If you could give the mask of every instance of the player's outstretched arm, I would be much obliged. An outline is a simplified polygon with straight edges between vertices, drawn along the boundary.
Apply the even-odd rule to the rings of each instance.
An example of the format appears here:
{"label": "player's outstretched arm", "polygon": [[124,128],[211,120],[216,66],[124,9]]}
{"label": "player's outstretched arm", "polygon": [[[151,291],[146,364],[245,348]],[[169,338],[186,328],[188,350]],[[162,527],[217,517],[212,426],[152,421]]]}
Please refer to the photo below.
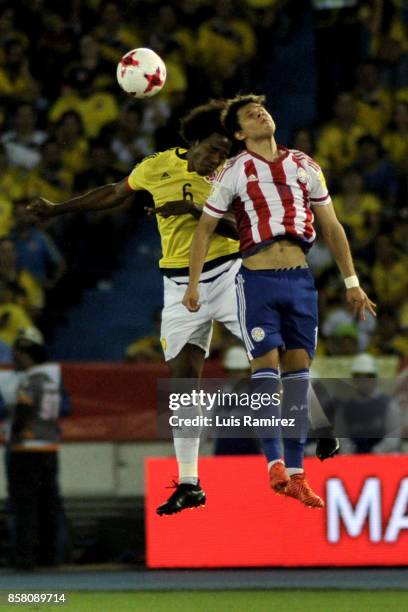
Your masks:
{"label": "player's outstretched arm", "polygon": [[203,213],[197,226],[191,246],[190,255],[189,283],[183,299],[184,306],[191,312],[195,312],[200,309],[198,287],[200,277],[208,250],[211,237],[217,226],[219,219],[213,217],[205,213]]}
{"label": "player's outstretched arm", "polygon": [[[192,200],[180,200],[167,202],[163,205],[157,208],[146,208],[148,214],[152,214],[162,216],[163,218],[167,218],[171,216],[177,216],[185,214],[189,214],[197,220],[201,218],[202,212],[202,208]],[[217,234],[229,238],[237,240],[239,236],[234,215],[231,213],[226,213],[223,218],[220,219],[218,224],[214,231]]]}
{"label": "player's outstretched arm", "polygon": [[376,307],[375,303],[371,301],[359,285],[349,244],[343,227],[337,218],[332,203],[324,206],[315,206],[313,211],[320,225],[324,239],[332,254],[340,270],[346,285],[346,300],[352,309],[354,314],[361,320],[365,320],[365,313],[366,309],[374,316],[376,316]]}
{"label": "player's outstretched arm", "polygon": [[89,211],[94,210],[98,211],[116,207],[124,203],[132,192],[128,185],[127,178],[117,183],[108,184],[90,191],[84,194],[59,203],[52,202],[43,198],[39,197],[33,200],[26,208],[40,217],[52,217],[71,212]]}

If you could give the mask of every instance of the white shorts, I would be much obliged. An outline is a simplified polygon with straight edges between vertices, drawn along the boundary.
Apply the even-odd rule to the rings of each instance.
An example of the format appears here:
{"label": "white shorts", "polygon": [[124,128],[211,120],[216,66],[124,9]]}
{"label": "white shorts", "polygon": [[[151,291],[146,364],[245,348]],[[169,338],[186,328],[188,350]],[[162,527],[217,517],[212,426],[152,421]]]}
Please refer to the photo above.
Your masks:
{"label": "white shorts", "polygon": [[181,303],[188,284],[179,284],[170,278],[164,277],[164,307],[162,312],[161,335],[161,342],[166,362],[176,357],[187,343],[193,344],[203,349],[208,357],[212,333],[212,321],[218,321],[225,325],[227,329],[240,339],[242,339],[241,332],[238,320],[235,284],[235,277],[241,265],[241,260],[237,259],[230,268],[212,281],[199,283],[199,299],[201,306],[200,311],[192,313]]}

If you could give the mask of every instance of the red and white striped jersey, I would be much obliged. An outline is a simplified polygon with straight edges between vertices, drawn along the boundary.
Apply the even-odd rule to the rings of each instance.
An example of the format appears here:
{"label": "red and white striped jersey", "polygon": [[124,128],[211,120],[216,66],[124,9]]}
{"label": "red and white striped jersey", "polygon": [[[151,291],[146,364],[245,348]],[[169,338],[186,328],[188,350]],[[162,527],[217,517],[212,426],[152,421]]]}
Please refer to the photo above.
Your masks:
{"label": "red and white striped jersey", "polygon": [[282,155],[273,162],[268,161],[256,154],[245,150],[227,162],[216,177],[211,193],[204,207],[204,212],[219,219],[230,209],[234,212],[238,227],[241,253],[245,257],[253,254],[260,248],[280,237],[298,240],[306,246],[311,246],[315,238],[312,207],[318,205],[328,205],[331,201],[320,166],[304,153],[279,146]]}

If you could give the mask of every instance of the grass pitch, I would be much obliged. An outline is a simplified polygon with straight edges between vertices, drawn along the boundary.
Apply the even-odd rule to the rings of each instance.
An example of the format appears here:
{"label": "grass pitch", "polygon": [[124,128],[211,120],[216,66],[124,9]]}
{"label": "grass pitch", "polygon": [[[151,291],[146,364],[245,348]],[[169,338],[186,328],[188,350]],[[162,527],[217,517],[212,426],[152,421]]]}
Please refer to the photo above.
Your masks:
{"label": "grass pitch", "polygon": [[[322,590],[304,591],[272,590],[268,591],[254,590],[252,591],[179,591],[157,592],[129,592],[67,593],[67,603],[57,605],[44,605],[24,604],[20,609],[33,611],[42,610],[49,612],[175,612],[256,612],[383,612],[388,608],[392,608],[392,612],[406,612],[408,608],[408,591],[379,591],[367,592],[347,590]],[[0,609],[16,609],[16,605],[8,605]]]}

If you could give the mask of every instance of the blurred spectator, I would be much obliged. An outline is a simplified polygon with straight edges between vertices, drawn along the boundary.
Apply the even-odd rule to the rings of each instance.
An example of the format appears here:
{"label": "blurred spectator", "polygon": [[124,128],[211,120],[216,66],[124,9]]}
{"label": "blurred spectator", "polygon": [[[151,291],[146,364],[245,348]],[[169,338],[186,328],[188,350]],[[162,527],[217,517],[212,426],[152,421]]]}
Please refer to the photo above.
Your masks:
{"label": "blurred spectator", "polygon": [[[225,373],[226,383],[223,384],[223,392],[233,392],[238,393],[249,392],[247,387],[250,376],[250,366],[246,350],[241,346],[234,345],[228,348],[223,355],[222,363]],[[254,434],[254,437],[244,438],[230,437],[219,437],[215,438],[214,455],[230,455],[259,454],[260,450],[258,438]],[[234,406],[231,412],[234,415]]]}
{"label": "blurred spectator", "polygon": [[359,138],[357,145],[358,147],[355,167],[363,176],[365,190],[372,192],[378,196],[383,202],[389,205],[394,205],[398,186],[396,173],[395,169],[390,161],[385,155],[380,140],[370,135],[365,135]]}
{"label": "blurred spectator", "polygon": [[54,287],[62,277],[65,271],[65,267],[64,258],[51,238],[48,233],[38,227],[38,220],[25,209],[29,200],[22,200],[15,203],[14,213],[15,217],[15,226],[12,235],[17,248],[19,265],[24,269],[28,270],[42,287],[46,289],[50,289]]}
{"label": "blurred spectator", "polygon": [[92,36],[87,34],[82,36],[79,42],[79,58],[76,58],[73,64],[68,65],[65,71],[68,74],[75,69],[79,70],[82,68],[88,71],[92,85],[92,90],[97,91],[110,90],[114,85],[116,88],[115,75],[110,62],[104,59],[101,55],[99,42]]}
{"label": "blurred spectator", "polygon": [[100,24],[93,30],[93,35],[99,43],[102,57],[116,65],[121,56],[129,50],[142,46],[138,31],[135,25],[135,15],[133,11],[131,19],[121,13],[120,2],[108,1],[103,2],[99,10],[100,14]]}
{"label": "blurred spectator", "polygon": [[7,397],[9,403],[7,407],[11,414],[7,445],[6,468],[11,513],[13,521],[13,558],[12,563],[17,569],[31,570],[37,565],[56,565],[62,560],[60,547],[63,511],[58,482],[58,443],[60,435],[59,417],[68,415],[70,411],[70,402],[63,385],[61,370],[59,364],[46,363],[46,355],[42,336],[36,328],[29,328],[19,334],[15,341],[13,349],[13,358],[15,370],[10,372],[8,376],[18,375],[14,397]]}
{"label": "blurred spectator", "polygon": [[76,111],[71,110],[63,114],[54,128],[55,139],[61,150],[61,160],[64,168],[73,175],[85,170],[87,165],[87,157],[89,150],[89,144],[87,139],[85,138],[84,129],[81,117]]}
{"label": "blurred spectator", "polygon": [[39,164],[35,168],[31,170],[27,177],[26,188],[27,197],[32,198],[40,196],[50,200],[59,202],[68,198],[71,196],[73,179],[72,175],[63,164],[62,157],[62,148],[55,139],[50,138],[41,145],[41,159]]}
{"label": "blurred spectator", "polygon": [[0,64],[3,64],[5,60],[5,45],[10,41],[19,40],[23,45],[26,49],[28,45],[28,38],[26,34],[20,30],[16,30],[15,17],[15,8],[5,5],[0,8]]}
{"label": "blurred spectator", "polygon": [[384,307],[387,305],[396,307],[400,306],[407,296],[408,286],[408,277],[406,273],[408,262],[407,256],[403,257],[399,256],[391,239],[388,235],[382,235],[377,237],[376,242],[376,256],[374,264],[372,268],[372,277],[374,289],[379,303]]}
{"label": "blurred spectator", "polygon": [[365,131],[371,133],[376,136],[380,136],[384,131],[390,119],[391,113],[391,93],[381,86],[379,70],[377,61],[373,59],[366,60],[357,67],[357,81],[354,94],[356,99],[357,115],[357,122],[364,127]]}
{"label": "blurred spectator", "polygon": [[323,167],[329,169],[331,176],[336,176],[353,163],[357,153],[357,141],[364,134],[365,130],[357,121],[356,105],[354,97],[349,93],[339,93],[336,98],[334,106],[334,115],[333,119],[322,127],[317,143],[317,156]]}
{"label": "blurred spectator", "polygon": [[154,326],[152,334],[141,338],[133,342],[126,348],[125,355],[127,361],[134,363],[159,363],[163,360],[163,355],[160,338],[161,318],[161,309],[157,309],[153,315],[153,324]]}
{"label": "blurred spectator", "polygon": [[343,438],[341,448],[341,453],[377,453],[398,452],[401,447],[401,422],[399,406],[389,394],[382,392],[378,379],[378,368],[375,358],[368,354],[360,354],[352,361],[351,372],[353,382],[351,397],[339,397],[333,400],[333,404],[335,420],[335,429]]}
{"label": "blurred spectator", "polygon": [[44,308],[45,300],[44,292],[39,282],[26,270],[19,267],[17,250],[14,241],[10,238],[2,238],[0,241],[0,278],[8,283],[12,283],[21,288],[21,295],[17,297],[16,303],[23,307],[25,310],[34,321],[38,318]]}
{"label": "blurred spectator", "polygon": [[408,101],[406,102],[399,102],[396,106],[392,118],[392,122],[389,128],[385,133],[382,142],[388,156],[395,166],[400,172],[404,172],[404,163],[408,158]]}
{"label": "blurred spectator", "polygon": [[337,326],[329,336],[325,339],[326,353],[329,356],[348,356],[355,355],[358,350],[358,327],[353,323],[344,323]]}
{"label": "blurred spectator", "polygon": [[21,290],[16,285],[0,278],[0,340],[10,346],[12,346],[20,330],[24,329],[33,325],[32,320],[23,308],[17,303],[16,303],[21,294]]}
{"label": "blurred spectator", "polygon": [[242,84],[242,69],[247,61],[256,53],[256,42],[254,33],[250,25],[241,18],[230,0],[219,0],[214,7],[215,15],[200,25],[197,34],[197,56],[200,68],[205,71],[210,82],[211,90],[217,95],[233,94]]}
{"label": "blurred spectator", "polygon": [[154,150],[151,138],[144,135],[139,113],[136,108],[131,107],[122,109],[118,119],[112,126],[110,135],[111,149],[120,165],[120,169],[125,173],[129,172],[137,162],[146,156],[152,154]]}
{"label": "blurred spectator", "polygon": [[[13,225],[13,205],[11,200],[7,196],[0,188],[0,238],[6,236],[10,231]],[[1,151],[0,156],[1,158]]]}
{"label": "blurred spectator", "polygon": [[[11,166],[7,154],[5,147],[0,140],[0,192],[1,196],[11,202],[15,200],[22,199],[25,195],[25,185],[27,174],[27,172],[21,168],[15,166]],[[0,222],[1,227],[0,232],[3,232],[5,226],[1,220]]]}
{"label": "blurred spectator", "polygon": [[52,122],[57,122],[63,114],[70,110],[78,112],[82,119],[87,138],[94,138],[98,136],[102,128],[117,118],[119,112],[118,105],[114,96],[110,93],[106,91],[92,91],[92,75],[89,70],[81,67],[72,70],[67,77],[66,85],[63,89],[62,93],[52,106],[49,113],[49,120]]}
{"label": "blurred spectator", "polygon": [[39,95],[39,86],[31,74],[25,49],[21,41],[17,39],[10,39],[4,46],[4,61],[0,68],[0,97],[16,100],[34,101]]}
{"label": "blurred spectator", "polygon": [[183,49],[176,40],[168,44],[163,53],[166,58],[167,74],[166,85],[161,94],[161,97],[168,102],[171,106],[175,106],[188,103],[187,98],[195,98],[189,93],[188,88],[187,74],[183,54]]}
{"label": "blurred spectator", "polygon": [[291,148],[299,150],[313,158],[315,157],[315,150],[316,144],[311,130],[307,128],[298,128],[292,136]]}
{"label": "blurred spectator", "polygon": [[333,199],[333,204],[335,208],[337,216],[341,223],[351,228],[352,232],[353,249],[358,250],[372,242],[375,237],[378,233],[380,226],[381,203],[378,197],[364,190],[364,184],[362,176],[355,169],[348,169],[343,175],[341,179],[340,192]]}
{"label": "blurred spectator", "polygon": [[394,224],[392,228],[391,240],[395,246],[398,256],[403,257],[408,257],[408,243],[407,239],[408,233],[408,200],[406,200],[407,206],[399,210],[394,218]]}
{"label": "blurred spectator", "polygon": [[2,135],[1,140],[6,150],[10,164],[24,169],[29,170],[37,166],[41,158],[40,150],[41,146],[47,138],[47,133],[36,128],[37,114],[33,106],[27,103],[23,103],[18,105],[15,111],[14,125],[14,129],[7,131]]}
{"label": "blurred spectator", "polygon": [[377,316],[377,326],[368,348],[369,352],[378,355],[393,355],[403,359],[408,359],[408,327],[403,328],[398,320],[398,313],[394,309],[381,306]]}
{"label": "blurred spectator", "polygon": [[[173,4],[167,3],[168,4],[159,5],[157,13],[152,17],[151,30],[149,41],[149,47],[166,57],[167,63],[167,55],[165,55],[165,50],[170,48],[174,42],[177,46],[181,51],[185,63],[194,65],[197,59],[196,55],[197,51],[196,46],[196,42],[193,29],[190,22],[187,27],[180,26],[185,10],[181,14]],[[194,7],[188,8],[194,11]]]}
{"label": "blurred spectator", "polygon": [[74,192],[83,192],[105,184],[117,182],[124,177],[120,169],[116,167],[114,158],[107,140],[102,139],[96,139],[90,142],[90,146],[87,163],[88,168],[75,177],[74,188]]}
{"label": "blurred spectator", "polygon": [[47,10],[43,12],[37,46],[36,54],[34,60],[37,68],[36,72],[41,75],[41,80],[44,93],[48,98],[52,98],[58,95],[60,78],[56,79],[54,75],[62,75],[66,66],[72,61],[76,50],[77,42],[76,37],[73,31],[66,22],[63,15],[59,13],[57,6],[54,10]]}

